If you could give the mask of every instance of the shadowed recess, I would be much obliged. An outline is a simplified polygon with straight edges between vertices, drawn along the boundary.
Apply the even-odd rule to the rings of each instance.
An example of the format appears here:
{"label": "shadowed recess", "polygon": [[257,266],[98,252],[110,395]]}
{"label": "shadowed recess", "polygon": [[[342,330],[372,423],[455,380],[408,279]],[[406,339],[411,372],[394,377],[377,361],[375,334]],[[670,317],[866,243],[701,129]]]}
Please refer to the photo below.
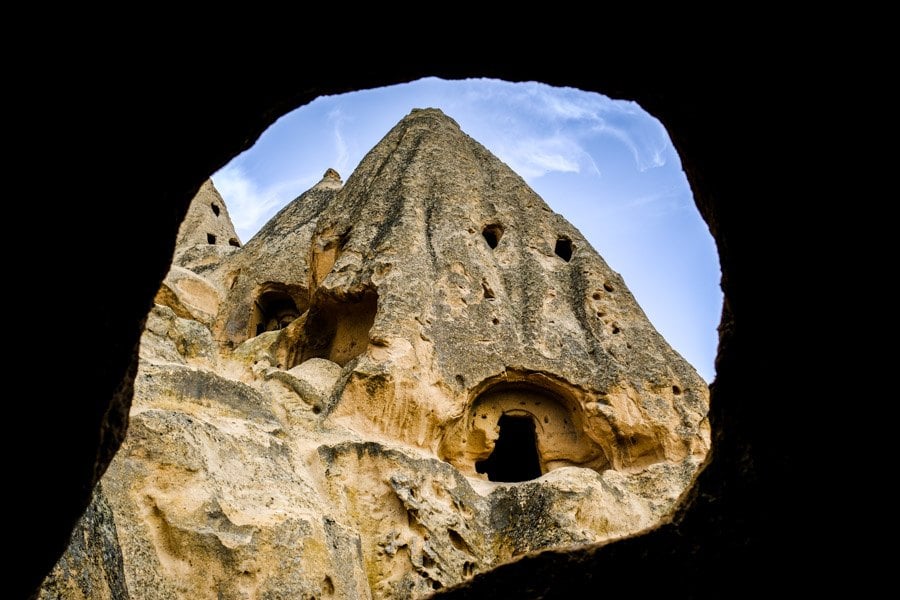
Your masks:
{"label": "shadowed recess", "polygon": [[499,243],[504,231],[503,227],[498,224],[489,224],[484,227],[482,234],[489,247],[494,250]]}
{"label": "shadowed recess", "polygon": [[[303,290],[297,286],[288,286],[277,284],[269,284],[258,296],[252,307],[249,331],[251,337],[269,331],[274,331],[283,329],[301,315],[305,308],[298,307],[297,298],[303,296]],[[289,288],[293,288],[293,294]]]}
{"label": "shadowed recess", "polygon": [[489,480],[499,482],[520,482],[535,479],[542,475],[536,445],[535,423],[531,417],[502,415],[498,422],[500,432],[493,451],[488,459],[476,463],[476,472],[487,474]]}
{"label": "shadowed recess", "polygon": [[571,260],[573,249],[571,240],[564,238],[559,238],[556,243],[554,250],[555,254],[567,262]]}
{"label": "shadowed recess", "polygon": [[343,366],[361,354],[368,347],[370,330],[374,322],[377,311],[378,295],[374,290],[367,290],[358,297],[346,300],[325,299],[314,306],[310,311],[310,316],[306,324],[305,341],[299,363],[312,358],[325,358]]}

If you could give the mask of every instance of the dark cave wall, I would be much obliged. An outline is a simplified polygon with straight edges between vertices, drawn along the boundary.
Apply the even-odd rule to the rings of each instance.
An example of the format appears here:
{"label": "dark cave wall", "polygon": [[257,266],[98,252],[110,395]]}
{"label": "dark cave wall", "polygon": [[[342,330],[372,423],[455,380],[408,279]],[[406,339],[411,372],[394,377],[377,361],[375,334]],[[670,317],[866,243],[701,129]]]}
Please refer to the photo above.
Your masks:
{"label": "dark cave wall", "polygon": [[[10,547],[21,549],[21,564],[13,571],[12,597],[27,597],[53,567],[126,430],[140,330],[171,259],[177,228],[194,193],[209,175],[251,144],[279,116],[322,95],[403,82],[426,76],[457,78],[476,76],[567,85],[637,102],[663,122],[680,154],[699,208],[718,246],[725,300],[710,418],[714,435],[713,458],[675,524],[643,536],[604,547],[534,556],[479,576],[458,590],[446,590],[441,596],[493,598],[498,591],[530,597],[572,597],[583,584],[602,586],[603,593],[636,592],[630,572],[660,573],[644,579],[638,597],[662,592],[675,597],[707,597],[706,574],[739,577],[749,589],[763,584],[747,574],[751,565],[764,564],[776,575],[787,568],[786,556],[800,543],[788,525],[792,510],[784,501],[790,486],[785,423],[772,420],[751,382],[759,379],[759,352],[767,346],[763,325],[776,302],[750,284],[761,279],[765,266],[758,237],[746,232],[764,226],[766,209],[780,200],[760,181],[756,140],[772,134],[773,125],[749,109],[759,100],[745,83],[749,73],[734,63],[729,73],[704,60],[675,69],[649,69],[637,63],[627,69],[545,67],[525,56],[497,58],[488,51],[468,61],[458,55],[451,65],[410,56],[403,67],[298,68],[268,76],[249,68],[229,74],[239,84],[213,93],[217,62],[173,62],[162,67],[137,64],[111,78],[112,68],[84,68],[77,94],[68,100],[59,124],[57,153],[66,155],[65,165],[42,179],[42,168],[27,174],[30,183],[45,183],[51,209],[40,215],[45,238],[66,243],[59,251],[57,294],[36,299],[34,310],[58,314],[63,295],[66,315],[74,315],[77,332],[65,360],[54,364],[54,379],[65,383],[69,393],[50,392],[16,408],[23,423],[40,423],[41,452],[24,452],[14,474],[16,518],[29,526],[11,535]],[[84,204],[68,201],[76,193],[109,216],[84,222]],[[85,275],[100,271],[87,292]],[[62,165],[46,152],[37,158]],[[78,222],[77,236],[67,233]]]}

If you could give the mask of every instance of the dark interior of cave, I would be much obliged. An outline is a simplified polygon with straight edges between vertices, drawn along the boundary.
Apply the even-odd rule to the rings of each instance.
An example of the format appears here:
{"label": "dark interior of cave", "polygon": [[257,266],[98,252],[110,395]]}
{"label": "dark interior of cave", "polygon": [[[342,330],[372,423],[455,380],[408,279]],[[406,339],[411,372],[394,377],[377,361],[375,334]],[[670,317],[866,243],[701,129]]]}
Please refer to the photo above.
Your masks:
{"label": "dark interior of cave", "polygon": [[260,294],[256,301],[256,309],[253,314],[252,328],[257,336],[266,331],[274,331],[282,329],[288,325],[301,314],[293,297],[285,291],[275,289],[266,291]]}
{"label": "dark interior of cave", "polygon": [[476,462],[476,472],[486,474],[490,481],[499,482],[522,482],[538,478],[542,474],[538,452],[534,420],[527,416],[515,416],[504,414],[498,419],[499,434],[493,451],[487,459]]}
{"label": "dark interior of cave", "polygon": [[572,259],[573,248],[571,240],[564,238],[560,238],[555,242],[554,253],[568,263]]}

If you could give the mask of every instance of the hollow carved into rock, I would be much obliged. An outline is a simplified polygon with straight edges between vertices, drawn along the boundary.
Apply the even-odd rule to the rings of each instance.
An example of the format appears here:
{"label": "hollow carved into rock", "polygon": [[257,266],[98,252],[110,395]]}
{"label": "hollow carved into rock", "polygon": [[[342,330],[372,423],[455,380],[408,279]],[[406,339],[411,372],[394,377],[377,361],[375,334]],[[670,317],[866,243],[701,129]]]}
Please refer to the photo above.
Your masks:
{"label": "hollow carved into rock", "polygon": [[248,337],[253,337],[267,331],[275,331],[283,329],[289,325],[301,315],[306,309],[306,290],[298,286],[291,286],[275,283],[266,283],[261,289],[252,305],[249,326]]}
{"label": "hollow carved into rock", "polygon": [[[603,449],[584,429],[589,425],[583,414],[583,408],[571,396],[559,394],[528,381],[528,376],[523,376],[522,380],[511,383],[505,380],[489,387],[470,401],[465,417],[451,429],[441,450],[442,457],[469,476],[481,474],[494,481],[511,481],[507,479],[494,479],[489,476],[486,465],[479,469],[479,464],[492,459],[504,432],[522,431],[522,420],[532,425],[537,466],[535,478],[559,467],[579,466],[601,471],[610,465]],[[526,445],[519,448],[525,456],[533,450]]]}

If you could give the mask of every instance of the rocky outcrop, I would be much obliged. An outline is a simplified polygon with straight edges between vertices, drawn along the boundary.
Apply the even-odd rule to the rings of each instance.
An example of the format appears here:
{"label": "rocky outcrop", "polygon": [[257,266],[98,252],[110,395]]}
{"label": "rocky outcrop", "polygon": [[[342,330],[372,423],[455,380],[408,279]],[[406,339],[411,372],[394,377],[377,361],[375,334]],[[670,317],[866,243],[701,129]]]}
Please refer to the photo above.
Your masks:
{"label": "rocky outcrop", "polygon": [[223,199],[209,178],[203,184],[190,204],[186,215],[179,229],[173,263],[178,266],[190,268],[201,272],[209,266],[218,264],[220,260],[242,245],[232,223]]}
{"label": "rocky outcrop", "polygon": [[129,597],[125,580],[121,550],[113,514],[103,492],[102,485],[95,487],[91,502],[72,535],[67,551],[45,580],[38,596],[39,600],[56,600],[62,598],[74,600],[119,600]]}
{"label": "rocky outcrop", "polygon": [[[456,584],[515,557],[548,549],[600,543],[665,523],[698,472],[709,448],[707,386],[655,331],[621,280],[573,227],[549,208],[522,180],[438,110],[418,110],[406,117],[370,152],[344,186],[334,171],[280,212],[245,246],[185,261],[179,249],[144,331],[128,436],[104,478],[104,489],[115,517],[128,590],[141,598],[264,597],[416,598]],[[205,196],[192,205],[208,209]]]}

